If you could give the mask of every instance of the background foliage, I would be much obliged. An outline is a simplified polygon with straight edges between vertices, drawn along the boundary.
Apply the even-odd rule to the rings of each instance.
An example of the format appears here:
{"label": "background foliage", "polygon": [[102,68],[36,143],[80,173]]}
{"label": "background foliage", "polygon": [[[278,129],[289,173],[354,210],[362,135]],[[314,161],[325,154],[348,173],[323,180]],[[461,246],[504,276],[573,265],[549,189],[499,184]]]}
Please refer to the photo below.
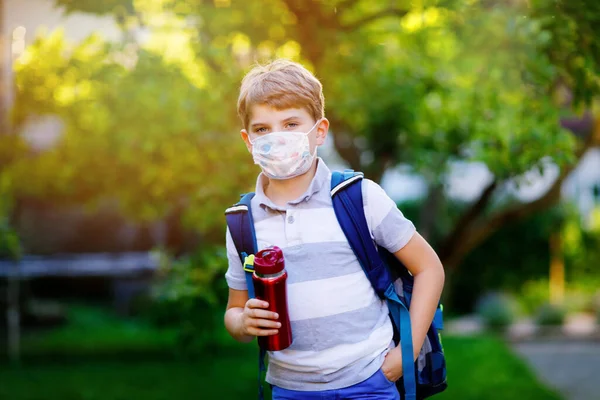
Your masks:
{"label": "background foliage", "polygon": [[[396,166],[425,178],[429,193],[418,205],[419,230],[434,243],[450,276],[469,266],[470,253],[492,240],[502,227],[519,222],[556,204],[560,197],[560,186],[585,151],[599,142],[600,129],[594,129],[595,101],[598,91],[598,33],[600,6],[594,0],[558,1],[429,0],[411,3],[405,2],[268,0],[263,2],[224,0],[113,0],[109,2],[55,0],[67,11],[113,16],[122,33],[121,41],[108,42],[96,34],[77,44],[69,43],[60,30],[39,37],[16,62],[16,97],[12,115],[13,133],[0,137],[2,189],[17,199],[36,198],[64,206],[80,204],[93,208],[111,199],[127,217],[143,221],[163,220],[199,233],[204,243],[223,243],[223,209],[252,187],[257,171],[240,139],[235,106],[240,79],[253,64],[282,56],[305,63],[323,82],[335,148],[345,163],[377,180]],[[475,200],[448,212],[447,179],[455,165],[484,164],[491,177]],[[59,118],[64,129],[55,142],[41,149],[22,134],[27,124],[45,118]],[[559,171],[556,181],[539,199],[525,203],[509,195],[513,187],[526,184],[553,166]],[[484,271],[513,270],[520,263],[511,258],[498,269],[487,263]],[[565,121],[580,116],[585,123],[570,132]],[[170,250],[180,254],[183,243],[169,243]],[[472,285],[469,279],[457,284]]]}

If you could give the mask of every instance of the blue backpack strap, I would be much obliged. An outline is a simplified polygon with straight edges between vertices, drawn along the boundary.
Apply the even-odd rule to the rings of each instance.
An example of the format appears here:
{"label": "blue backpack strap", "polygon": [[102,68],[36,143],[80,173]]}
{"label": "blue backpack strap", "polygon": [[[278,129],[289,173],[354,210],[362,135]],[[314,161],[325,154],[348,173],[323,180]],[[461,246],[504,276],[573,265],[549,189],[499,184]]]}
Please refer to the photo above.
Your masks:
{"label": "blue backpack strap", "polygon": [[370,281],[375,291],[382,299],[386,298],[392,320],[400,334],[400,345],[402,350],[403,380],[406,400],[416,400],[416,380],[413,355],[412,333],[409,310],[405,303],[401,301],[396,292],[391,274],[386,265],[381,258],[371,236],[364,212],[361,183],[364,176],[351,170],[347,170],[342,173],[333,171],[331,182],[331,193],[334,210],[338,221],[363,270]]}
{"label": "blue backpack strap", "polygon": [[338,221],[363,269],[380,298],[385,298],[385,293],[392,280],[391,274],[381,259],[373,242],[371,236],[364,213],[362,194],[362,181],[363,175],[359,173],[354,174],[351,170],[347,170],[343,173],[334,172],[332,176],[332,188],[331,192],[333,205]]}
{"label": "blue backpack strap", "polygon": [[228,227],[245,272],[248,294],[249,298],[254,298],[255,296],[252,279],[253,269],[253,258],[257,250],[256,238],[252,216],[251,207],[251,201],[255,193],[249,193],[242,196],[241,201],[229,208],[225,212]]}
{"label": "blue backpack strap", "polygon": [[[248,294],[249,298],[254,298],[255,296],[252,278],[254,270],[254,255],[257,251],[257,244],[251,208],[251,201],[255,193],[249,193],[242,196],[240,202],[229,208],[225,212],[228,227],[245,272]],[[259,347],[258,380],[258,400],[264,400],[264,394],[262,382],[262,374],[266,369],[264,362],[266,351]]]}

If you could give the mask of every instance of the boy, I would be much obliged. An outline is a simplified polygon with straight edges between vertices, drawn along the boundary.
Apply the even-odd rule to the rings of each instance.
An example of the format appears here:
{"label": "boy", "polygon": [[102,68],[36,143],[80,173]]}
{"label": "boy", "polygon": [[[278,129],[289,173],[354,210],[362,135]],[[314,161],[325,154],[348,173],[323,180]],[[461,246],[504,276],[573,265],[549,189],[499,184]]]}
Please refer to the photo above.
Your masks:
{"label": "boy", "polygon": [[[252,207],[258,250],[275,244],[283,249],[288,275],[288,305],[294,343],[287,349],[269,353],[267,380],[273,387],[273,399],[400,399],[394,382],[402,376],[402,357],[400,347],[393,347],[393,330],[386,303],[377,296],[348,243],[336,219],[330,195],[331,173],[321,158],[316,157],[317,147],[324,144],[330,122],[324,117],[324,100],[321,83],[300,64],[278,59],[267,66],[256,66],[243,80],[238,101],[238,112],[243,123],[241,135],[254,160],[262,169],[257,181]],[[410,310],[415,360],[434,315],[444,283],[444,270],[434,251],[397,208],[395,204],[375,182],[365,179],[362,186],[366,217],[373,239],[395,255],[414,276],[413,297]],[[226,277],[230,290],[225,320],[227,331],[238,341],[250,342],[255,336],[275,335],[280,325],[275,314],[267,310],[268,304],[257,299],[249,299],[243,269],[229,231],[226,238],[229,266]]]}

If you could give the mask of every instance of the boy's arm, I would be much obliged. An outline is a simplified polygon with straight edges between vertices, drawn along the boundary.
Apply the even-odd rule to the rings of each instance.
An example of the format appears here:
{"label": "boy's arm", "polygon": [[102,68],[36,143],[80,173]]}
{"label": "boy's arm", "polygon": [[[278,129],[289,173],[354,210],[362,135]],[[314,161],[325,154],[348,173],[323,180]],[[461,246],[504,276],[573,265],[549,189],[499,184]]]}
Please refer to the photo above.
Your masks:
{"label": "boy's arm", "polygon": [[277,334],[281,324],[277,320],[279,314],[266,310],[269,306],[267,302],[257,299],[248,299],[248,294],[247,290],[237,290],[229,288],[229,297],[224,319],[225,326],[227,330],[233,338],[241,342],[251,342],[255,336],[268,336]]}
{"label": "boy's arm", "polygon": [[224,323],[227,330],[232,337],[241,342],[249,342],[253,337],[243,334],[242,317],[245,305],[248,300],[248,295],[245,274],[231,235],[229,229],[226,230],[226,246],[228,261],[228,269],[225,275],[229,288],[229,292],[228,301],[224,318]]}
{"label": "boy's arm", "polygon": [[[416,230],[412,222],[405,218],[394,202],[383,190],[379,185],[365,178],[363,182],[363,198],[365,202],[365,214],[373,237],[378,245],[382,246],[392,253],[404,264],[414,277],[414,284],[410,310],[414,357],[416,359],[422,346],[429,327],[433,319],[441,294],[445,278],[443,267],[436,253],[420,234]],[[391,380],[398,380],[402,374],[402,366],[401,347],[397,346],[389,352],[382,368],[385,375]]]}
{"label": "boy's arm", "polygon": [[412,332],[414,357],[416,359],[424,342],[425,337],[434,317],[443,288],[445,279],[445,274],[441,261],[429,243],[416,231],[408,243],[394,254],[406,267],[414,277],[414,285],[410,308],[410,312]]}
{"label": "boy's arm", "polygon": [[[412,329],[413,349],[413,359],[416,360],[422,347],[441,295],[445,278],[444,269],[436,253],[420,234],[415,232],[407,244],[394,254],[414,276],[414,282],[412,298],[410,304],[410,324]],[[402,366],[402,347],[398,346],[391,350],[386,356],[381,369],[388,379],[395,382],[403,375]]]}
{"label": "boy's arm", "polygon": [[[443,267],[436,253],[420,234],[415,232],[406,245],[393,254],[404,264],[414,277],[413,291],[409,313],[411,321],[413,348],[413,359],[416,360],[425,339],[426,335],[435,313],[443,287],[445,278]],[[389,380],[396,381],[403,375],[402,354],[401,346],[397,346],[388,353],[382,366],[382,371]]]}
{"label": "boy's arm", "polygon": [[229,288],[229,293],[228,302],[224,318],[225,327],[232,337],[238,341],[243,342],[248,342],[252,341],[253,337],[243,333],[242,317],[246,303],[248,300],[248,290],[237,290]]}
{"label": "boy's arm", "polygon": [[230,233],[227,229],[226,236],[226,243],[228,262],[229,266],[225,275],[229,288],[229,293],[228,302],[224,318],[224,323],[227,330],[233,338],[241,342],[250,342],[256,336],[266,336],[276,334],[280,326],[280,322],[274,321],[279,317],[274,313],[264,309],[268,307],[268,303],[257,299],[248,299],[248,294],[245,273]]}

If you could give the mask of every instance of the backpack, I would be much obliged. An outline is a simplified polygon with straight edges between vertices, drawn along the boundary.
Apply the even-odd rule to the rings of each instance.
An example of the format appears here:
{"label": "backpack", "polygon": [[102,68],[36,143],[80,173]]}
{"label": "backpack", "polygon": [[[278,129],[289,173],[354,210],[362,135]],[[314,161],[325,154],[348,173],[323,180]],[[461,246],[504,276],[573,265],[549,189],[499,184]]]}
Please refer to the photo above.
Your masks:
{"label": "backpack", "polygon": [[[407,268],[391,253],[384,248],[376,245],[372,239],[364,213],[362,194],[362,184],[363,174],[349,170],[342,172],[333,172],[331,182],[331,194],[333,206],[337,219],[362,268],[379,297],[387,301],[394,330],[394,342],[402,347],[403,376],[396,382],[396,386],[403,400],[412,400],[423,399],[443,391],[447,388],[446,373],[446,363],[439,331],[443,329],[442,315],[444,305],[438,304],[432,323],[429,328],[416,362],[413,362],[412,336],[409,310],[414,280]],[[225,213],[229,230],[245,270],[249,298],[255,297],[252,280],[253,268],[251,256],[258,251],[252,218],[251,203],[254,193],[243,194],[239,203],[227,209]],[[264,361],[265,351],[259,350],[259,400],[263,399],[261,375],[265,370]]]}

